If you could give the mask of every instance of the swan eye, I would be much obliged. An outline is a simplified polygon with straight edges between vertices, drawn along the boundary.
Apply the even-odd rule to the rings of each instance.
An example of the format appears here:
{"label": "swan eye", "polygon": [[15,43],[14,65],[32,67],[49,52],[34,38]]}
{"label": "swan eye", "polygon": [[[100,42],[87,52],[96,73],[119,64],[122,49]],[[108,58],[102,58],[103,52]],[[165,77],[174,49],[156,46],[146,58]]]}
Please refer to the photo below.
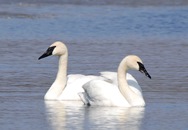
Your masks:
{"label": "swan eye", "polygon": [[54,49],[56,46],[52,46],[48,48],[46,52],[46,53],[48,56],[52,55],[52,53]]}
{"label": "swan eye", "polygon": [[52,46],[48,48],[45,53],[38,58],[40,60],[41,59],[49,56],[53,54],[52,53],[54,49],[56,46]]}
{"label": "swan eye", "polygon": [[140,72],[145,74],[147,77],[151,79],[151,77],[147,71],[144,66],[141,62],[137,62],[139,66],[139,70]]}
{"label": "swan eye", "polygon": [[49,53],[53,54],[52,53],[53,51],[56,46],[51,46],[53,47],[49,47],[46,52]]}
{"label": "swan eye", "polygon": [[139,66],[139,71],[141,71],[145,69],[144,65],[140,62],[137,62]]}

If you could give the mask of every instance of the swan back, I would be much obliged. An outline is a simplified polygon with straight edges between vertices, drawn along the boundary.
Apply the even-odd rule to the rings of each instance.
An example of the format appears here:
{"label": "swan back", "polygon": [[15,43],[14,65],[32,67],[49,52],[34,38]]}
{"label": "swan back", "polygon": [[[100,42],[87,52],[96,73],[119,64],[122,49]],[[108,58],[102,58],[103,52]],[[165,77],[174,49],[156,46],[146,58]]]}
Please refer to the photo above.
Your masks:
{"label": "swan back", "polygon": [[[137,94],[141,96],[142,96],[142,90],[135,78],[130,74],[128,73],[127,72],[126,77],[127,81],[129,86],[130,86],[131,90],[135,92]],[[100,72],[101,76],[107,79],[106,81],[116,86],[118,86],[117,72],[103,71],[105,72]]]}
{"label": "swan back", "polygon": [[100,72],[101,77],[102,77],[106,78],[107,82],[111,83],[115,85],[118,85],[117,80],[117,72],[103,71],[105,72]]}
{"label": "swan back", "polygon": [[86,76],[84,75],[80,75],[76,74],[78,75],[72,75],[68,76],[68,80],[65,88],[60,96],[59,96],[58,100],[80,100],[80,98],[78,94],[81,92],[85,92],[84,91],[82,87],[83,85],[92,80],[97,79],[102,79],[102,77],[98,76],[90,75]]}

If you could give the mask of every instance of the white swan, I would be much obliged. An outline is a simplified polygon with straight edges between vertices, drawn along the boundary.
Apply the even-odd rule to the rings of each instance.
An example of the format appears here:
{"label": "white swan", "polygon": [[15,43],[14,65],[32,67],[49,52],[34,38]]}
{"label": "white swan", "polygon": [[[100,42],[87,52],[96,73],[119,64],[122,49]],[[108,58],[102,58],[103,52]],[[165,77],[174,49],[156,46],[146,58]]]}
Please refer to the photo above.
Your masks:
{"label": "white swan", "polygon": [[[151,78],[149,74],[146,70],[143,64],[141,59],[137,56],[133,55],[129,55],[122,60],[118,68],[118,69],[117,73],[109,72],[103,72],[101,75],[112,80],[113,84],[105,81],[101,80],[94,80],[90,81],[83,85],[85,92],[79,93],[80,96],[84,104],[90,105],[105,106],[120,106],[124,107],[141,106],[145,106],[145,102],[143,98],[142,91],[136,80],[129,74],[127,72],[128,69],[138,70],[143,73],[148,77]],[[113,85],[118,83],[118,87],[115,85]]]}
{"label": "white swan", "polygon": [[58,41],[54,43],[46,50],[46,52],[38,58],[39,60],[46,57],[51,55],[58,56],[59,58],[59,65],[57,74],[56,78],[54,82],[50,88],[47,92],[44,97],[44,99],[49,100],[81,100],[78,94],[79,92],[83,92],[84,91],[82,87],[85,83],[93,79],[100,79],[103,77],[97,76],[87,76],[79,74],[69,75],[67,77],[67,70],[68,56],[68,52],[67,48],[65,44],[59,41]]}

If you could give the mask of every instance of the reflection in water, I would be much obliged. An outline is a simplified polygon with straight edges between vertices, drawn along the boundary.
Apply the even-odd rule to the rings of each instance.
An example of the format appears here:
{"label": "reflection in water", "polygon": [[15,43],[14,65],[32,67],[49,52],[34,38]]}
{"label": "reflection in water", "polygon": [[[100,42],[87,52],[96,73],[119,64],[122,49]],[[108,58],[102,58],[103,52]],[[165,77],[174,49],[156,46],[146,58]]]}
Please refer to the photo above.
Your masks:
{"label": "reflection in water", "polygon": [[47,120],[49,121],[51,127],[57,129],[57,130],[64,127],[65,125],[65,120],[66,122],[65,117],[65,113],[63,104],[59,103],[60,102],[50,101],[45,101],[46,109],[47,116]]}
{"label": "reflection in water", "polygon": [[135,108],[129,108],[111,107],[91,107],[87,109],[86,108],[85,116],[86,122],[88,118],[88,122],[87,124],[88,126],[92,126],[96,129],[110,129],[115,130],[113,129],[123,130],[127,129],[134,130],[139,130],[142,119],[144,115],[144,109],[143,107]]}
{"label": "reflection in water", "polygon": [[130,108],[110,107],[87,107],[83,106],[81,102],[69,102],[49,101],[45,101],[46,109],[47,119],[49,122],[52,129],[57,130],[64,129],[62,130],[69,129],[79,129],[83,130],[92,129],[92,130],[97,129],[103,130],[104,129],[115,129],[122,130],[126,129],[135,130],[139,130],[144,116],[144,112],[145,108],[141,107],[135,108]]}
{"label": "reflection in water", "polygon": [[53,130],[59,130],[73,129],[83,129],[77,127],[82,125],[79,125],[83,122],[82,115],[83,111],[82,113],[82,106],[83,106],[82,102],[78,102],[58,101],[45,101],[46,111],[47,120],[49,121],[50,125],[51,126]]}

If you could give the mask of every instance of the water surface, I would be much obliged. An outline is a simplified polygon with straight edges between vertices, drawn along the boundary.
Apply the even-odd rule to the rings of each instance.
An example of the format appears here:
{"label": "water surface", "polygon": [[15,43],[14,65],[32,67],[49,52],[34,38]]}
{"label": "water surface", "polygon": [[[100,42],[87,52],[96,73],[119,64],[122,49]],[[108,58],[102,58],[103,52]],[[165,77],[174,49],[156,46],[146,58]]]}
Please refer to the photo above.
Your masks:
{"label": "water surface", "polygon": [[[4,130],[9,129],[31,130],[35,129],[46,130],[75,129],[86,130],[90,129],[95,130],[115,129],[142,130],[161,130],[166,129],[183,130],[187,130],[188,111],[187,113],[188,103],[188,88],[186,79],[188,78],[187,68],[188,68],[187,54],[188,44],[188,7],[186,3],[182,4],[173,4],[173,6],[154,6],[153,4],[145,5],[103,4],[94,4],[46,3],[13,2],[7,4],[8,1],[0,5],[0,19],[1,23],[0,30],[0,52],[1,58],[0,69],[1,73],[0,94],[0,109],[1,113],[0,124],[0,128]],[[137,80],[143,89],[143,94],[147,105],[145,108],[93,107],[86,107],[80,102],[70,102],[44,101],[43,96],[51,85],[55,77],[57,69],[57,58],[51,57],[38,61],[38,57],[45,51],[50,44],[56,40],[60,40],[65,42],[69,50],[69,61],[68,74],[78,73],[98,75],[100,71],[116,71],[118,64],[125,55],[132,54],[139,55],[143,60],[146,67],[152,77],[152,81],[138,72],[129,71]]]}

